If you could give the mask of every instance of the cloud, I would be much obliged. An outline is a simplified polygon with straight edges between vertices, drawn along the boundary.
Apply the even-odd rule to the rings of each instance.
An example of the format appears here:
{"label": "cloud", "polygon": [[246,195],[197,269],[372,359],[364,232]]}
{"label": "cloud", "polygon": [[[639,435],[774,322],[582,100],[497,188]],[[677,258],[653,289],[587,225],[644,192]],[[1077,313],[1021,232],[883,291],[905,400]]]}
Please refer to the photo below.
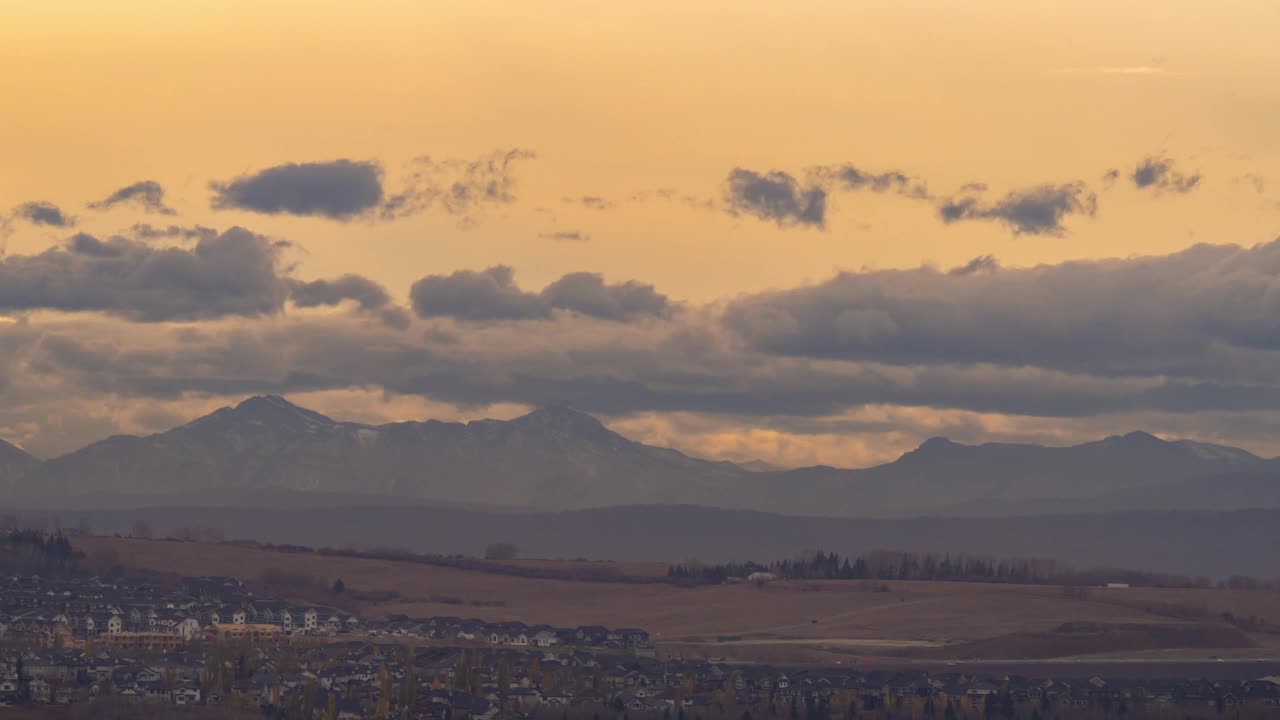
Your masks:
{"label": "cloud", "polygon": [[219,234],[215,228],[198,225],[190,226],[170,225],[162,227],[152,225],[148,223],[135,223],[126,232],[131,236],[140,240],[175,239],[182,240],[196,240],[214,238]]}
{"label": "cloud", "polygon": [[643,317],[655,317],[665,315],[671,308],[668,298],[655,290],[654,286],[633,281],[615,284],[607,284],[599,273],[576,272],[567,274],[544,288],[541,294],[542,299],[552,307],[576,312],[593,317],[617,320],[625,320]]}
{"label": "cloud", "polygon": [[614,203],[601,196],[585,195],[577,197],[563,197],[562,202],[566,204],[577,205],[587,209],[598,210],[606,210],[614,208]]}
{"label": "cloud", "polygon": [[546,317],[550,310],[537,294],[524,291],[515,285],[513,269],[508,266],[494,266],[481,271],[461,270],[448,275],[434,275],[425,277],[412,284],[410,295],[413,309],[421,317],[453,317],[461,320],[478,321],[520,319]]}
{"label": "cloud", "polygon": [[1198,172],[1191,175],[1185,175],[1174,169],[1174,161],[1165,157],[1153,156],[1145,159],[1136,166],[1129,176],[1135,187],[1139,189],[1151,189],[1159,194],[1165,191],[1183,194],[1190,192],[1198,187],[1202,178]]}
{"label": "cloud", "polygon": [[393,306],[391,296],[382,285],[358,274],[347,274],[336,278],[307,281],[294,281],[290,298],[295,306],[303,308],[336,306],[346,301],[354,301],[356,312],[374,318],[386,325],[398,329],[406,329],[411,323],[411,314],[403,308]]}
{"label": "cloud", "polygon": [[713,198],[703,197],[682,192],[673,188],[659,188],[654,190],[646,190],[635,193],[627,199],[631,202],[646,202],[656,199],[680,204],[690,209],[708,211],[716,209],[717,203]]}
{"label": "cloud", "polygon": [[103,210],[108,210],[118,205],[127,203],[139,205],[145,212],[172,215],[176,214],[174,210],[165,204],[165,189],[156,181],[148,180],[134,183],[117,190],[105,198],[89,205],[90,209]]}
{"label": "cloud", "polygon": [[212,204],[215,209],[236,209],[265,214],[285,214],[323,217],[336,220],[348,220],[377,208],[383,199],[382,170],[377,163],[341,159],[327,162],[291,163],[271,167],[224,182],[210,183],[215,196]]}
{"label": "cloud", "polygon": [[879,193],[891,192],[919,199],[929,199],[929,194],[924,183],[900,171],[890,171],[878,173],[865,171],[851,164],[847,163],[842,165],[815,168],[810,171],[811,176],[836,189],[850,191],[869,191]]}
{"label": "cloud", "polygon": [[0,261],[0,311],[24,311],[41,309],[103,312],[139,321],[196,320],[232,315],[251,316],[278,313],[289,292],[288,282],[280,273],[280,254],[285,245],[240,228],[233,228],[215,237],[201,238],[193,248],[155,248],[146,243],[117,236],[104,240],[83,233],[73,236],[64,245],[32,256],[10,256]]}
{"label": "cloud", "polygon": [[9,215],[9,221],[16,219],[23,220],[32,224],[52,227],[67,228],[75,225],[75,219],[63,211],[57,206],[48,202],[35,201],[22,204],[13,209]]}
{"label": "cloud", "polygon": [[573,231],[558,231],[547,233],[540,233],[539,238],[567,242],[585,242],[590,241],[591,236],[581,231],[575,230]]}
{"label": "cloud", "polygon": [[391,299],[385,288],[375,282],[357,274],[347,274],[337,278],[295,282],[290,298],[298,307],[335,306],[346,300],[354,300],[362,310],[375,310],[386,306]]}
{"label": "cloud", "polygon": [[[1002,268],[985,256],[954,270],[928,268],[844,273],[825,282],[741,297],[700,307],[676,307],[645,284],[605,282],[599,275],[570,273],[538,292],[520,289],[509,267],[433,276],[414,286],[414,309],[435,320],[415,334],[384,325],[380,295],[363,283],[328,280],[310,303],[349,302],[358,313],[264,313],[250,317],[226,314],[184,327],[133,322],[137,312],[114,311],[115,317],[36,313],[25,322],[0,325],[0,427],[12,426],[21,418],[37,419],[23,439],[48,448],[66,431],[44,421],[83,406],[135,408],[139,402],[179,403],[194,397],[363,389],[468,408],[565,403],[606,416],[681,412],[739,419],[737,425],[835,433],[882,413],[918,412],[920,425],[951,433],[956,425],[937,420],[954,411],[982,424],[975,437],[1026,426],[1032,417],[1042,432],[1092,426],[1072,418],[1102,418],[1108,428],[1154,418],[1163,427],[1189,427],[1207,413],[1216,413],[1215,428],[1239,427],[1252,412],[1280,418],[1279,314],[1280,245],[1279,241],[1251,248],[1201,245],[1168,255]],[[135,248],[118,240],[97,241],[83,237],[59,251],[96,263],[123,262]],[[128,303],[122,283],[98,303]],[[0,289],[11,287],[8,261],[0,267]],[[535,319],[535,323],[479,322],[474,319]]]}
{"label": "cloud", "polygon": [[994,255],[989,254],[976,257],[964,265],[956,267],[948,271],[948,274],[954,276],[965,276],[988,272],[993,272],[999,269],[999,263]]}
{"label": "cloud", "polygon": [[505,266],[494,266],[481,271],[462,270],[448,275],[435,275],[424,277],[412,286],[410,294],[414,311],[421,317],[449,317],[463,321],[478,322],[503,320],[547,319],[555,309],[607,320],[624,321],[646,316],[655,317],[665,315],[671,307],[667,297],[657,292],[652,285],[633,282],[607,284],[599,274],[582,272],[566,274],[537,293],[523,290],[516,285],[512,268]]}
{"label": "cloud", "polygon": [[823,228],[826,222],[827,190],[817,184],[803,185],[787,172],[774,170],[762,173],[739,167],[732,170],[728,176],[725,197],[728,211],[732,214],[747,214],[762,220],[775,222],[779,227],[800,226]]}
{"label": "cloud", "polygon": [[1280,292],[1280,242],[1251,247],[1198,245],[1172,255],[1068,263],[955,274],[930,269],[845,272],[821,284],[739,298],[728,305],[724,323],[752,349],[775,355],[908,365],[985,364],[1007,367],[1032,367],[1105,376],[1195,377],[1200,381],[1217,382],[1220,377],[1272,376],[1257,365],[1280,347]]}
{"label": "cloud", "polygon": [[1250,185],[1255,192],[1260,195],[1265,193],[1267,186],[1267,182],[1265,177],[1258,173],[1246,173],[1235,181],[1238,182],[1244,182]]}
{"label": "cloud", "polygon": [[472,160],[438,160],[425,156],[415,159],[412,164],[412,171],[403,183],[404,187],[400,192],[388,197],[378,210],[378,215],[385,220],[398,219],[439,207],[449,214],[470,220],[474,213],[487,206],[512,204],[516,198],[514,193],[516,185],[514,169],[518,162],[535,158],[533,151],[516,148],[495,151],[486,156]]}
{"label": "cloud", "polygon": [[938,208],[940,218],[948,224],[964,220],[982,220],[999,221],[1006,225],[1016,234],[1059,236],[1067,234],[1063,222],[1070,215],[1083,214],[1091,217],[1096,214],[1096,197],[1082,182],[1061,184],[1045,184],[1013,191],[995,203],[988,204],[971,195],[947,199]]}

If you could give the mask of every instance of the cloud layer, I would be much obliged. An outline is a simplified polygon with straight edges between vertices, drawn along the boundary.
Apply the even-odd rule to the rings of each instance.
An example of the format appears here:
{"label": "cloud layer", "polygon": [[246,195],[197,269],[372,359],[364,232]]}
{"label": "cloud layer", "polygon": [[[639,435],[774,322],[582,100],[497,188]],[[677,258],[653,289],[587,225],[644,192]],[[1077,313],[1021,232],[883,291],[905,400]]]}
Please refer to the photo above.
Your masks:
{"label": "cloud layer", "polygon": [[43,309],[100,312],[144,322],[206,319],[228,315],[255,316],[278,312],[289,293],[288,282],[280,275],[280,253],[285,245],[240,228],[233,228],[219,235],[200,239],[193,248],[157,248],[147,243],[116,236],[103,241],[89,234],[77,234],[62,245],[32,256],[10,256],[0,260],[0,313]]}
{"label": "cloud layer", "polygon": [[1199,245],[1171,255],[1095,261],[1079,261],[1017,269],[999,269],[993,259],[980,258],[956,273],[928,269],[841,273],[825,283],[742,298],[728,305],[726,323],[753,349],[778,355],[911,365],[981,363],[1012,367],[1037,367],[1110,376],[1193,376],[1212,382],[1221,371],[1238,378],[1250,366],[1245,357],[1260,359],[1280,346],[1280,241],[1254,247]]}

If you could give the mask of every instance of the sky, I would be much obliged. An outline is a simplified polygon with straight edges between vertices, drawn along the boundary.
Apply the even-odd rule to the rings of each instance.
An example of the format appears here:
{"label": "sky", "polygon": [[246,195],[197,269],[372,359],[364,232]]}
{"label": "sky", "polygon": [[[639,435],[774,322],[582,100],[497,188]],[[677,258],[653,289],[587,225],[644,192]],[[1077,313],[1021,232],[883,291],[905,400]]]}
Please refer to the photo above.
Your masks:
{"label": "sky", "polygon": [[720,2],[291,1],[0,0],[0,398],[0,437],[48,458],[116,433],[155,433],[252,394],[272,392],[343,420],[510,418],[541,404],[566,404],[595,414],[624,435],[711,458],[859,467],[889,460],[936,434],[967,442],[1075,443],[1136,429],[1280,454],[1280,134],[1280,4],[1255,0],[1029,0]]}

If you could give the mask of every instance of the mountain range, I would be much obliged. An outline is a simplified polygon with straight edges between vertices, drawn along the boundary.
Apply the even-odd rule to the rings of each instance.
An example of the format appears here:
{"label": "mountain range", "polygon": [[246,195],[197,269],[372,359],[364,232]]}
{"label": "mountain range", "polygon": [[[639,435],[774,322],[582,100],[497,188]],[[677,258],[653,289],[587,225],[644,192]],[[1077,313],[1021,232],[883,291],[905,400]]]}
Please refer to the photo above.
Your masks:
{"label": "mountain range", "polygon": [[690,457],[675,450],[638,443],[617,434],[587,414],[563,407],[543,408],[511,420],[401,422],[379,425],[337,421],[276,396],[257,396],[165,432],[147,436],[115,436],[44,462],[0,441],[0,485],[15,505],[51,507],[160,506],[415,504],[528,511],[557,511],[625,505],[677,504],[814,516],[873,517],[946,516],[1005,516],[1159,509],[1170,510],[1280,507],[1280,460],[1262,458],[1237,448],[1181,440],[1167,441],[1141,431],[1069,447],[1010,444],[966,445],[935,437],[890,463],[864,469],[817,467],[783,470],[760,463],[738,465]]}

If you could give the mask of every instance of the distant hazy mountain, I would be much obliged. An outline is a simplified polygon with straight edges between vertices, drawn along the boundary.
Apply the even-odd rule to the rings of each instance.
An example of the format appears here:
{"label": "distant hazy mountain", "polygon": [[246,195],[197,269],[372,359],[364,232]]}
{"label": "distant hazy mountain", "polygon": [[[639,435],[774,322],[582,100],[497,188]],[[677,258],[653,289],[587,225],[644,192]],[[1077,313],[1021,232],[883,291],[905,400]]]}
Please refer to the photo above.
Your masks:
{"label": "distant hazy mountain", "polygon": [[510,421],[483,420],[468,423],[408,422],[376,426],[336,421],[273,396],[253,398],[164,433],[146,437],[116,436],[48,462],[25,475],[19,483],[28,494],[65,497],[88,493],[139,495],[166,502],[211,489],[242,495],[248,490],[279,489],[324,493],[409,497],[461,503],[547,508],[584,507],[640,502],[665,502],[695,488],[699,499],[730,494],[738,477],[747,473],[733,465],[690,458],[676,451],[637,444],[609,430],[589,415],[562,408],[545,408]]}
{"label": "distant hazy mountain", "polygon": [[336,421],[273,396],[252,398],[166,432],[146,437],[116,436],[47,462],[23,461],[16,471],[4,472],[5,449],[0,446],[0,482],[7,480],[12,498],[25,504],[84,506],[85,498],[113,496],[134,504],[236,505],[243,499],[268,504],[264,491],[312,497],[306,504],[349,505],[353,497],[400,498],[421,503],[556,510],[639,504],[683,504],[828,516],[1011,515],[1144,509],[1229,509],[1280,505],[1280,463],[1233,448],[1185,441],[1166,441],[1140,432],[1071,447],[1001,444],[970,446],[933,438],[890,464],[859,470],[818,467],[788,470],[704,460],[626,439],[588,415],[566,408],[545,408],[509,421],[482,420],[468,423],[406,422],[376,426]]}
{"label": "distant hazy mountain", "polygon": [[[1007,515],[1151,508],[1195,508],[1224,484],[1222,480],[1243,473],[1253,474],[1252,484],[1280,488],[1280,474],[1260,480],[1258,474],[1280,473],[1280,461],[1263,459],[1239,449],[1188,441],[1165,441],[1141,431],[1069,447],[1009,444],[962,445],[942,438],[931,439],[892,463],[862,470],[810,468],[784,472],[795,498],[822,497],[833,515]],[[791,512],[813,512],[815,506],[795,507],[790,503],[776,507]],[[1247,499],[1230,507],[1260,507]],[[853,486],[856,492],[841,492]]]}

